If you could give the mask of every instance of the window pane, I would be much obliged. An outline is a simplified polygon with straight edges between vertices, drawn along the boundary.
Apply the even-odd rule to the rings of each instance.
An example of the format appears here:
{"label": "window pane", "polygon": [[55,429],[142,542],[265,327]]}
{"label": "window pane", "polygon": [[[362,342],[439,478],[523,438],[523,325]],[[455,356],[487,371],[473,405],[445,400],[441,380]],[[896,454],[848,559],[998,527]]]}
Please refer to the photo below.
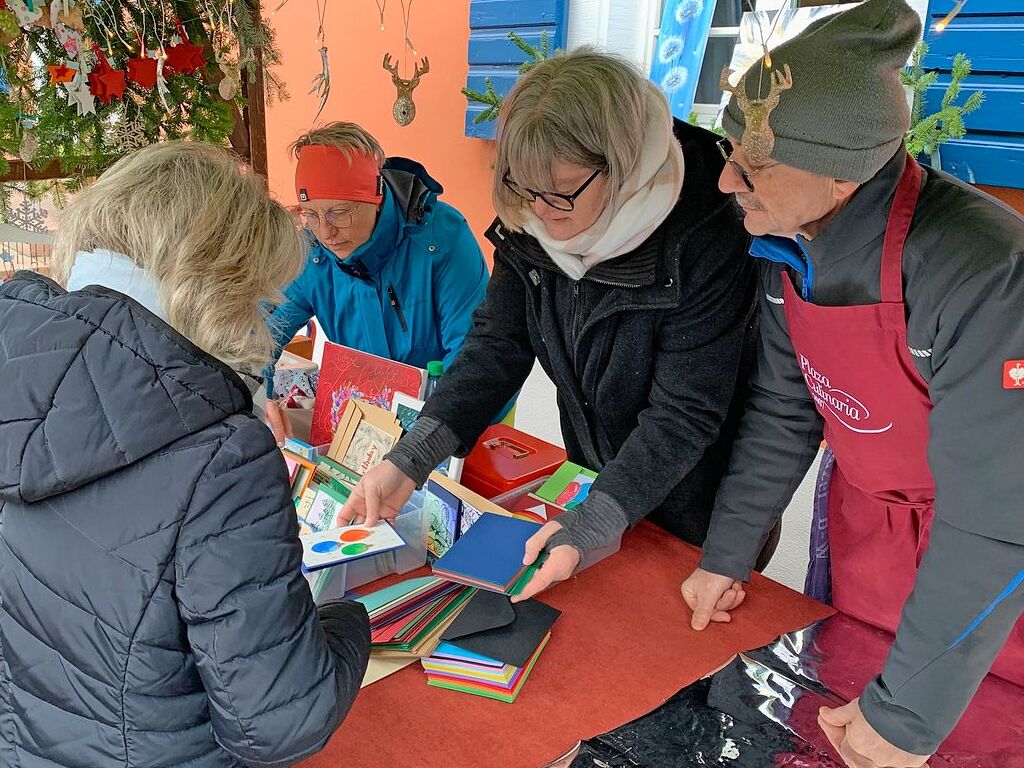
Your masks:
{"label": "window pane", "polygon": [[736,27],[740,25],[740,21],[744,10],[751,10],[752,2],[744,2],[744,0],[717,0],[715,9],[712,20],[712,27]]}
{"label": "window pane", "polygon": [[722,69],[729,65],[738,36],[718,37],[711,36],[709,40],[700,72],[694,103],[719,104],[722,94],[719,84]]}

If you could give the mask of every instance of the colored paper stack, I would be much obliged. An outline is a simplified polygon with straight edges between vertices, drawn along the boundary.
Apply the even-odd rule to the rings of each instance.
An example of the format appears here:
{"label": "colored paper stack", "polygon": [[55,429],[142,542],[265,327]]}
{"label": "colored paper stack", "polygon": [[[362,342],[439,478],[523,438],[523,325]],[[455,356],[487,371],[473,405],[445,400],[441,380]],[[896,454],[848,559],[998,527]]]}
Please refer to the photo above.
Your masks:
{"label": "colored paper stack", "polygon": [[532,574],[523,563],[526,541],[542,527],[535,523],[485,512],[452,546],[445,554],[434,563],[433,570],[436,575],[446,579],[482,589],[505,594],[516,594]]}
{"label": "colored paper stack", "polygon": [[366,608],[370,618],[372,649],[384,651],[398,651],[419,657],[431,654],[439,643],[443,632],[455,621],[462,609],[472,596],[475,590],[437,578],[425,577],[405,581],[358,599]]}
{"label": "colored paper stack", "polygon": [[482,591],[476,593],[464,610],[442,637],[443,641],[430,657],[422,659],[421,663],[427,675],[429,685],[511,703],[516,699],[551,637],[551,628],[561,612],[535,600],[512,605],[504,595]]}

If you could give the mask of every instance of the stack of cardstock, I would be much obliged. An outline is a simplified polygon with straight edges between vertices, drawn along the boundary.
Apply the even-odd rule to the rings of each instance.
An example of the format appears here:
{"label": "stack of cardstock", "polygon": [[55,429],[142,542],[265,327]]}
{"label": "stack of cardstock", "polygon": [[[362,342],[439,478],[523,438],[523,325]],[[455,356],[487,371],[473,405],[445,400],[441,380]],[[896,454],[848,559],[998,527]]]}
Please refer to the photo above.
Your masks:
{"label": "stack of cardstock", "polygon": [[421,661],[431,686],[449,689],[511,703],[518,695],[551,637],[551,629],[560,612],[534,599],[513,605],[504,595],[482,591],[476,593],[463,611],[442,636],[442,642],[431,656]]}
{"label": "stack of cardstock", "polygon": [[537,490],[534,495],[541,500],[552,503],[566,510],[570,510],[580,505],[587,497],[598,474],[591,470],[571,462],[566,462],[556,471],[554,475]]}
{"label": "stack of cardstock", "polygon": [[433,566],[434,573],[440,577],[486,590],[510,594],[521,582],[520,578],[526,570],[523,560],[526,541],[542,527],[535,523],[501,515],[483,513],[479,519]]}
{"label": "stack of cardstock", "polygon": [[431,654],[440,641],[442,633],[454,622],[476,590],[437,578],[424,577],[405,581],[356,600],[365,606],[370,618],[372,648],[376,650],[406,652],[418,657]]}
{"label": "stack of cardstock", "polygon": [[300,537],[303,548],[303,568],[307,573],[379,554],[403,547],[406,543],[390,524],[381,520],[375,526],[351,525],[308,534]]}
{"label": "stack of cardstock", "polygon": [[342,411],[334,437],[327,455],[343,467],[361,476],[380,464],[402,435],[402,429],[395,414],[362,401],[353,399],[346,402]]}

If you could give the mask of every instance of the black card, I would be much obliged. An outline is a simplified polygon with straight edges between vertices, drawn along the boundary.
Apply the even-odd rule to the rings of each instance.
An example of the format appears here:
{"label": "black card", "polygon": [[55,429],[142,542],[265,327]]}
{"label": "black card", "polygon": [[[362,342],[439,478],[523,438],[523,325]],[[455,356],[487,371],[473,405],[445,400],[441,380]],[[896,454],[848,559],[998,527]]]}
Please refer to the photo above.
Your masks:
{"label": "black card", "polygon": [[481,590],[477,593],[455,621],[442,635],[442,639],[468,651],[488,657],[516,667],[525,666],[559,616],[561,612],[534,599],[513,605],[505,595]]}

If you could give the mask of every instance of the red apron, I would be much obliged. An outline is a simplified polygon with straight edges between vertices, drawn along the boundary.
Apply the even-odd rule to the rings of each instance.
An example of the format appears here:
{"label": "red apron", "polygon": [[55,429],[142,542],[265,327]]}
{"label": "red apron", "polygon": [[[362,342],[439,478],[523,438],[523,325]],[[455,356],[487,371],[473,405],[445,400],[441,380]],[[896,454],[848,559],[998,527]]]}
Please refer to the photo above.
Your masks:
{"label": "red apron", "polygon": [[[791,339],[807,385],[825,422],[824,435],[837,460],[829,491],[828,528],[834,606],[843,613],[894,633],[904,604],[913,587],[916,571],[927,545],[933,511],[935,488],[926,455],[931,407],[927,385],[917,370],[908,348],[902,282],[902,254],[922,183],[919,165],[909,155],[888,218],[881,263],[881,303],[855,306],[821,306],[802,301],[787,274],[783,275],[785,310]],[[993,671],[1003,677],[1024,685],[1024,620],[1014,630]]]}

